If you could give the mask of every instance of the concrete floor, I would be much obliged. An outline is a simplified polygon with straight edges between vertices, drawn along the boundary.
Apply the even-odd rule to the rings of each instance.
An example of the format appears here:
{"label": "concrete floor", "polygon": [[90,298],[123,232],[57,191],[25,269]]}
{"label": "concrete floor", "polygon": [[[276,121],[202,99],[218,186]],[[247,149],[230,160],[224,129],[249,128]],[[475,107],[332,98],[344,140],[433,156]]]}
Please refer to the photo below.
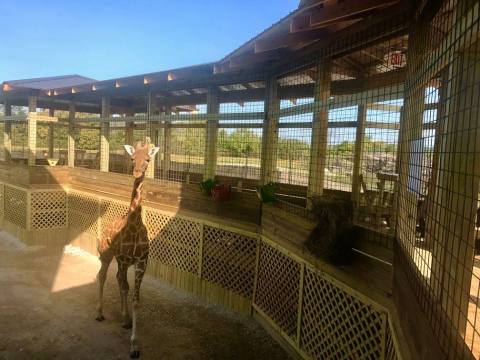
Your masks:
{"label": "concrete floor", "polygon": [[[56,250],[39,247],[26,247],[4,232],[0,232],[0,359],[128,359],[130,331],[122,328],[119,307],[119,294],[115,277],[116,264],[112,263],[105,289],[105,321],[101,323],[95,321],[96,284],[95,277],[100,264],[95,257],[71,247]],[[142,359],[284,359],[289,357],[280,346],[251,318],[239,315],[216,306],[210,306],[147,275],[142,286],[141,312],[139,318],[139,345]]]}

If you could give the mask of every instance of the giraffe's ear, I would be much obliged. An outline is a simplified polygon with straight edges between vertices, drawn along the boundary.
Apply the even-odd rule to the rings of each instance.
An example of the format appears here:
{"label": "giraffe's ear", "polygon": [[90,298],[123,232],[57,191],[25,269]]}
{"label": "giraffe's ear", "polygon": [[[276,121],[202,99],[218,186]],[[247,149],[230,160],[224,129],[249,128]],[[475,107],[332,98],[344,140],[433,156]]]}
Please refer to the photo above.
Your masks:
{"label": "giraffe's ear", "polygon": [[159,150],[159,147],[154,147],[150,149],[148,154],[150,154],[148,155],[152,158],[156,155]]}
{"label": "giraffe's ear", "polygon": [[127,153],[131,156],[134,154],[135,150],[131,145],[124,145],[124,147]]}

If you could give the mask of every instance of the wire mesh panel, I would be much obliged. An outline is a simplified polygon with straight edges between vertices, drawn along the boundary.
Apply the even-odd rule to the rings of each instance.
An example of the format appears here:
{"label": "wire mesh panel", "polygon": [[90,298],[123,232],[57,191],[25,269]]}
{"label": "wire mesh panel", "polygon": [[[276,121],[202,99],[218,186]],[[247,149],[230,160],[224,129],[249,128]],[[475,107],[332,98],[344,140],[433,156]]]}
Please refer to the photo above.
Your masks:
{"label": "wire mesh panel", "polygon": [[202,277],[239,294],[247,298],[251,298],[253,292],[253,288],[255,269],[255,258],[257,243],[257,239],[236,233],[205,225],[204,230],[202,272]]}
{"label": "wire mesh panel", "polygon": [[257,287],[255,294],[254,303],[281,328],[283,332],[292,338],[296,338],[299,293],[300,273],[301,265],[272,246],[262,242],[260,246],[260,253],[258,269]]}
{"label": "wire mesh panel", "polygon": [[[285,99],[280,101],[278,116],[278,133],[276,163],[276,178],[278,182],[295,185],[308,186],[308,178],[312,137],[313,101],[312,97],[299,98]],[[312,82],[311,78],[304,73],[295,73],[279,79],[279,85],[280,89]]]}
{"label": "wire mesh panel", "polygon": [[163,264],[194,274],[198,274],[198,269],[200,253],[201,229],[201,224],[183,219],[169,216],[153,210],[149,210],[144,211],[145,221],[150,242],[150,258],[158,261]]}
{"label": "wire mesh panel", "polygon": [[75,166],[89,168],[98,170],[100,167],[100,127],[98,123],[81,123],[75,126]]}
{"label": "wire mesh panel", "polygon": [[348,128],[330,127],[328,130],[328,141],[326,158],[325,177],[324,188],[345,191],[352,191],[352,183],[354,159],[356,130],[355,128]]}
{"label": "wire mesh panel", "polygon": [[26,123],[13,122],[11,126],[11,157],[13,161],[20,162],[26,162],[28,155],[27,132],[27,127]]}
{"label": "wire mesh panel", "polygon": [[449,358],[480,358],[480,322],[477,315],[479,306],[478,235],[477,231],[480,169],[478,140],[480,135],[479,112],[480,64],[478,35],[480,28],[479,3],[471,1],[443,1],[432,16],[421,18],[411,30],[409,42],[409,69],[400,138],[399,167],[400,171],[399,210],[397,229],[401,267],[412,284],[412,289],[429,322],[443,354]]}
{"label": "wire mesh panel", "polygon": [[366,358],[377,359],[382,358],[382,340],[386,314],[381,313],[370,306],[362,302],[344,290],[313,270],[307,268],[305,272],[301,330],[301,347],[315,359],[354,359]]}
{"label": "wire mesh panel", "polygon": [[308,178],[310,155],[310,145],[312,133],[311,129],[307,128],[280,128],[278,132],[277,178],[278,182],[296,185],[307,186],[308,182]]}
{"label": "wire mesh panel", "polygon": [[[124,149],[124,145],[128,143],[126,140],[127,136],[126,132],[130,131],[128,127],[124,122],[116,122],[111,124],[110,130],[109,153],[110,151],[109,164],[109,171],[114,172],[123,173],[127,173],[128,166],[131,161],[126,153]],[[128,145],[134,145],[134,143]]]}
{"label": "wire mesh panel", "polygon": [[[256,102],[234,103],[224,103],[220,104],[220,112],[219,128],[217,138],[217,154],[216,175],[224,176],[235,179],[242,179],[259,180],[261,175],[260,169],[261,165],[262,133],[262,126],[264,114],[264,104],[262,100]],[[246,184],[255,184],[247,181]]]}
{"label": "wire mesh panel", "polygon": [[171,128],[171,164],[168,180],[185,181],[188,174],[190,180],[201,179],[201,174],[203,174],[205,145],[205,128]]}

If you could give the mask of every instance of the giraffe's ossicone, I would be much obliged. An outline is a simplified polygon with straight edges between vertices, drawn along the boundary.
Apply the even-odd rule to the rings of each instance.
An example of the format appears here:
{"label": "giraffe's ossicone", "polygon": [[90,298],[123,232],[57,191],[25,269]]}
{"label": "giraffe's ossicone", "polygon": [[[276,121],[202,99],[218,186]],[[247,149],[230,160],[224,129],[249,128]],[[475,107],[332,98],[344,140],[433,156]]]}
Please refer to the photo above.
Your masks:
{"label": "giraffe's ossicone", "polygon": [[[146,270],[149,252],[149,243],[146,228],[142,220],[142,192],[143,182],[148,165],[158,151],[159,147],[153,147],[148,140],[144,143],[138,142],[135,146],[125,145],[125,149],[132,159],[134,182],[130,205],[127,213],[110,224],[98,240],[98,249],[101,265],[98,276],[99,295],[96,320],[101,321],[105,320],[103,313],[103,290],[108,268],[115,256],[118,266],[117,279],[120,289],[121,309],[123,320],[123,328],[132,328],[130,358],[139,358],[137,334],[137,313],[140,296],[140,288],[143,277]],[[129,286],[127,278],[127,271],[130,266],[135,266],[135,280],[132,305],[132,317],[130,318],[128,310],[128,297]]]}

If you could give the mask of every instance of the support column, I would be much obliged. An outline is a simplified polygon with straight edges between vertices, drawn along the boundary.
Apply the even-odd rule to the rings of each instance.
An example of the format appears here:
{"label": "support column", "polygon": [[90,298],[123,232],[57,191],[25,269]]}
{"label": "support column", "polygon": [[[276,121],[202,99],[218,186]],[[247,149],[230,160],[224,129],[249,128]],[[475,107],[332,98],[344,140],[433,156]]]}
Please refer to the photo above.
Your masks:
{"label": "support column", "polygon": [[[109,172],[109,152],[110,130],[110,123],[107,121],[101,121],[100,138],[100,171],[105,172]],[[110,99],[107,97],[102,97],[102,109],[101,118],[110,118]]]}
{"label": "support column", "polygon": [[36,151],[37,129],[37,120],[36,116],[37,102],[37,98],[34,96],[28,96],[28,106],[27,129],[27,137],[28,159],[28,165],[32,166],[36,164]]}
{"label": "support column", "polygon": [[[148,121],[147,126],[147,130],[151,143],[150,147],[155,146],[154,141],[156,137],[156,131],[158,131],[158,128],[153,122],[152,116],[155,114],[156,109],[155,96],[150,92],[148,92],[147,97],[147,115]],[[155,178],[155,159],[152,159],[149,164],[145,173],[146,178]]]}
{"label": "support column", "polygon": [[217,148],[218,126],[218,115],[219,111],[218,92],[216,87],[212,86],[208,88],[207,99],[207,115],[213,116],[207,120],[205,147],[205,159],[204,180],[208,179],[212,179],[215,177],[215,173],[217,160]]}
{"label": "support column", "polygon": [[[130,146],[135,146],[134,141],[134,123],[132,122],[126,122],[125,127],[125,144],[132,145]],[[129,175],[132,171],[132,163],[130,157],[127,156],[125,159],[126,165],[126,171]]]}
{"label": "support column", "polygon": [[358,204],[360,199],[360,187],[361,189],[360,178],[364,143],[365,129],[366,120],[367,112],[367,108],[366,104],[359,104],[357,110],[357,126],[356,131],[355,150],[353,171],[352,178],[352,199],[354,204]]}
{"label": "support column", "polygon": [[314,91],[314,109],[312,131],[309,178],[307,194],[307,207],[312,209],[312,199],[323,195],[326,159],[328,132],[328,107],[330,95],[331,75],[331,59],[320,59],[317,65],[317,73]]}
{"label": "support column", "polygon": [[423,129],[423,119],[425,107],[425,89],[424,84],[415,84],[418,77],[417,71],[421,66],[422,53],[427,50],[423,48],[425,44],[423,40],[427,35],[427,30],[423,24],[419,23],[411,31],[412,45],[410,49],[411,53],[410,62],[407,71],[406,89],[403,109],[404,113],[401,119],[399,135],[399,142],[397,154],[399,178],[398,187],[398,208],[396,232],[396,236],[409,258],[413,260],[417,257],[415,253],[417,216],[418,201],[421,189],[419,188],[421,173],[420,169],[423,143],[422,135]]}
{"label": "support column", "polygon": [[276,76],[266,80],[266,92],[264,106],[265,117],[263,129],[262,144],[261,173],[261,184],[265,184],[277,181],[277,173],[276,169],[277,165],[278,126],[280,103],[278,96],[278,85]]}
{"label": "support column", "polygon": [[433,233],[436,238],[432,251],[432,270],[431,279],[437,280],[433,284],[436,296],[438,297],[444,311],[449,316],[453,326],[463,335],[465,334],[475,247],[475,230],[480,177],[480,120],[477,115],[480,104],[480,91],[478,87],[480,80],[480,56],[473,45],[472,52],[457,53],[449,68],[448,83],[445,105],[446,115],[442,139],[437,179],[438,184],[434,192],[433,212],[438,220],[434,224]]}
{"label": "support column", "polygon": [[[3,141],[3,157],[4,161],[10,161],[11,159],[11,148],[12,150],[11,133],[12,129],[10,121],[5,121],[4,124],[4,129],[3,134],[4,132]],[[7,102],[4,103],[5,112],[5,116],[7,117],[12,115],[11,110],[12,110],[11,105]]]}
{"label": "support column", "polygon": [[[163,147],[162,151],[163,155],[162,178],[168,180],[169,178],[169,174],[171,167],[171,121],[169,120],[164,121],[163,140]],[[171,115],[171,109],[168,105],[165,109],[165,115]]]}
{"label": "support column", "polygon": [[67,158],[68,167],[74,168],[75,153],[75,122],[74,124],[75,118],[75,103],[70,101],[69,106],[69,116],[68,135],[67,154],[68,160]]}
{"label": "support column", "polygon": [[[53,123],[49,123],[48,126],[48,156],[49,158],[53,158],[54,156],[54,125]],[[55,109],[51,108],[49,110],[49,117],[54,117],[54,110]]]}

